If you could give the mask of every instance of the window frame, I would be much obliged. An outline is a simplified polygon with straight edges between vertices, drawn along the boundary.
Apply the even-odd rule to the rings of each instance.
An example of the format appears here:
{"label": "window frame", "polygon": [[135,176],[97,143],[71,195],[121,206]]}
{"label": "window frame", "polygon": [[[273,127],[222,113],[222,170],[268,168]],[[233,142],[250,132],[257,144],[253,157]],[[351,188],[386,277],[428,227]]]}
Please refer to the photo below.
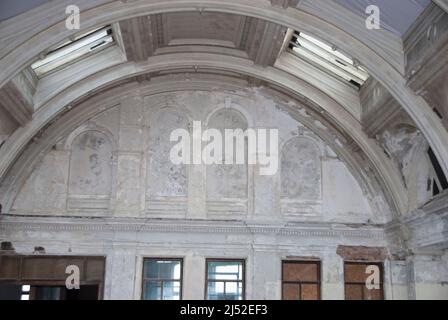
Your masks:
{"label": "window frame", "polygon": [[[281,267],[281,296],[284,301],[284,284],[298,284],[300,289],[299,293],[301,297],[301,290],[302,284],[318,284],[318,301],[322,300],[322,271],[321,264],[322,264],[321,260],[282,260]],[[317,281],[284,281],[284,264],[313,264],[317,265]],[[296,301],[304,301],[302,298]]]}
{"label": "window frame", "polygon": [[[205,294],[204,298],[208,301],[213,301],[209,299],[208,298],[208,288],[209,282],[223,282],[224,284],[224,291],[225,289],[225,285],[227,282],[234,283],[242,283],[242,298],[241,302],[246,300],[246,259],[240,259],[218,258],[206,258],[205,265]],[[208,274],[208,267],[210,262],[234,262],[241,263],[242,267],[242,280],[217,280],[209,279]],[[223,300],[226,301],[230,301],[228,300]]]}
{"label": "window frame", "polygon": [[[385,300],[384,283],[384,262],[380,261],[374,261],[370,262],[362,261],[358,261],[346,260],[343,265],[344,269],[344,300],[347,300],[346,291],[346,286],[349,285],[361,285],[363,288],[365,285],[365,283],[355,282],[349,282],[345,279],[347,279],[346,274],[346,265],[363,265],[367,267],[367,266],[374,265],[378,266],[380,270],[380,287],[381,299],[377,301]],[[362,290],[362,298],[363,299],[359,301],[363,301],[366,300],[364,294],[364,290]]]}
{"label": "window frame", "polygon": [[312,65],[320,70],[333,77],[342,81],[359,90],[369,78],[370,74],[362,66],[356,65],[355,60],[338,48],[315,36],[298,30],[293,30],[289,36],[288,34],[286,51],[305,62]]}
{"label": "window frame", "polygon": [[[42,57],[30,64],[30,68],[38,79],[42,79],[47,76],[53,74],[106,49],[116,44],[116,37],[114,34],[114,28],[110,23],[101,27],[95,28],[74,36],[70,39],[66,39],[66,40],[49,49]],[[83,45],[79,47],[75,47],[89,38],[94,38],[101,35],[101,33],[107,33],[99,38]],[[87,47],[89,47],[88,51],[76,56],[76,52],[82,50]],[[58,56],[57,55],[67,49],[72,50],[65,54]]]}
{"label": "window frame", "polygon": [[[169,301],[163,299],[163,282],[169,282],[169,281],[173,282],[180,281],[180,290],[179,301],[183,301],[183,290],[184,266],[183,268],[184,262],[184,258],[182,257],[143,257],[142,264],[142,275],[141,280],[142,278],[141,287],[141,300],[150,301]],[[159,261],[176,261],[180,262],[180,279],[161,279],[163,280],[157,279],[145,278],[145,262],[150,260]],[[144,289],[145,281],[157,281],[161,283],[161,300],[152,300],[144,299]]]}

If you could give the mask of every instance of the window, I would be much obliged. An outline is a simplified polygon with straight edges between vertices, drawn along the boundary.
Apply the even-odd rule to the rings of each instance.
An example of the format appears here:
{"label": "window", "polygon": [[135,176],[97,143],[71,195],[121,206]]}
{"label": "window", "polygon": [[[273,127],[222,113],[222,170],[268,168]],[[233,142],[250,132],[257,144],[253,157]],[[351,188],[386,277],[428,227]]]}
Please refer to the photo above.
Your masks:
{"label": "window", "polygon": [[22,285],[21,288],[21,300],[29,300],[30,290],[30,285]]}
{"label": "window", "polygon": [[295,31],[289,44],[289,48],[292,53],[322,70],[330,74],[346,81],[359,88],[363,85],[370,75],[361,67],[356,64],[354,60],[351,59],[336,48],[329,45],[313,37],[302,32]]}
{"label": "window", "polygon": [[144,259],[143,280],[143,300],[180,300],[182,297],[182,259]]}
{"label": "window", "polygon": [[434,196],[438,195],[441,191],[448,189],[448,182],[446,177],[440,164],[437,159],[437,158],[432,149],[433,148],[429,148],[428,150],[428,154],[430,161],[432,165],[433,171],[432,185],[433,195]]}
{"label": "window", "polygon": [[[345,300],[383,300],[383,268],[382,264],[378,263],[368,263],[346,262],[344,266],[345,286]],[[368,266],[377,266],[380,272],[379,277],[379,289],[368,289],[366,285],[366,281],[368,277],[373,274],[368,270]]]}
{"label": "window", "polygon": [[108,26],[93,30],[74,37],[72,40],[65,42],[49,50],[49,52],[41,59],[33,63],[31,67],[38,77],[41,77],[53,71],[60,69],[60,68],[76,61],[102,49],[113,43],[112,28],[111,26]]}
{"label": "window", "polygon": [[245,271],[245,264],[244,260],[225,260],[207,259],[206,266],[207,264],[206,285],[206,300],[243,300],[245,293],[244,275]]}
{"label": "window", "polygon": [[282,261],[282,300],[320,300],[321,296],[320,291],[320,262],[316,261]]}

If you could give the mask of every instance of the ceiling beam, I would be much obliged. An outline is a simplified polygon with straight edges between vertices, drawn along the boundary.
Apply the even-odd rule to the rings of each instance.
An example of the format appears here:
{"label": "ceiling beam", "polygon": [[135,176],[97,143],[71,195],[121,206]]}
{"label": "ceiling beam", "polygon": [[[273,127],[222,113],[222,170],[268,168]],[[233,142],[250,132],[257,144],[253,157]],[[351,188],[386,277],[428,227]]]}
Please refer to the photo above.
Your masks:
{"label": "ceiling beam", "polygon": [[160,40],[159,39],[159,29],[163,28],[160,24],[161,19],[157,19],[157,15],[153,15],[149,16],[145,16],[137,17],[119,22],[124,48],[128,61],[144,61],[154,54],[155,50],[159,47]]}
{"label": "ceiling beam", "polygon": [[21,126],[23,126],[32,119],[32,115],[34,111],[33,101],[33,97],[37,83],[37,80],[30,70],[25,69],[0,89],[0,106],[11,115],[12,118]]}
{"label": "ceiling beam", "polygon": [[264,67],[269,66],[273,66],[282,48],[287,29],[286,27],[264,20],[246,17],[241,30],[241,41],[239,45],[240,49],[245,50],[251,60],[253,60],[255,64],[260,65]]}

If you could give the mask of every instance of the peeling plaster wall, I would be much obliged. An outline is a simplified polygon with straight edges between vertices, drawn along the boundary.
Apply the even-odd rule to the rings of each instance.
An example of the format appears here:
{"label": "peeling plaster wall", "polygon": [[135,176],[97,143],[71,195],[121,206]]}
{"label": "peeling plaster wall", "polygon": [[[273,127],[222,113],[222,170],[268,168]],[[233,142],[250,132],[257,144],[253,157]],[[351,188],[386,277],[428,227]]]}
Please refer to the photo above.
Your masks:
{"label": "peeling plaster wall", "polygon": [[[368,200],[345,165],[325,143],[300,123],[278,108],[275,102],[254,91],[237,94],[213,93],[196,91],[145,97],[126,97],[117,107],[90,120],[78,128],[47,155],[41,165],[37,167],[22,189],[10,213],[23,215],[36,214],[55,216],[71,215],[75,210],[77,216],[104,215],[167,218],[185,218],[197,210],[205,217],[221,219],[232,218],[236,215],[243,220],[254,216],[258,219],[303,220],[355,223],[382,222],[372,212]],[[175,144],[169,141],[172,130],[179,128],[191,130],[192,120],[201,121],[205,130],[207,126],[218,129],[229,119],[228,128],[278,128],[281,159],[278,172],[273,176],[259,176],[257,166],[238,166],[173,165],[169,159],[170,148]],[[235,168],[223,175],[222,168]],[[198,169],[201,175],[191,174]],[[206,201],[200,197],[205,194]]]}
{"label": "peeling plaster wall", "polygon": [[52,150],[39,165],[38,169],[33,172],[19,194],[14,205],[14,210],[18,212],[29,212],[29,214],[39,214],[46,215],[59,212],[65,212],[67,204],[68,181],[69,163],[69,153],[65,151]]}
{"label": "peeling plaster wall", "polygon": [[418,256],[414,257],[413,262],[415,281],[415,298],[418,300],[444,300],[448,299],[448,252],[443,256]]}

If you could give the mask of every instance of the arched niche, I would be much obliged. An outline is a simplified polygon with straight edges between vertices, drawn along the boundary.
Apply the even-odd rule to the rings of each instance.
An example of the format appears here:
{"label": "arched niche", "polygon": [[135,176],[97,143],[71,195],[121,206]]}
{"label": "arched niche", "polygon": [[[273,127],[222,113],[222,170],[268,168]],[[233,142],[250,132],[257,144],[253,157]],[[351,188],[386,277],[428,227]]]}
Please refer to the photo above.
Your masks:
{"label": "arched niche", "polygon": [[[248,183],[247,137],[244,137],[244,160],[242,164],[237,164],[237,152],[236,147],[237,143],[237,139],[233,139],[234,143],[232,164],[213,164],[207,165],[206,171],[207,209],[210,216],[214,215],[221,216],[222,214],[231,215],[243,215],[247,213]],[[209,118],[207,125],[207,129],[217,129],[221,134],[223,139],[222,148],[223,161],[226,157],[225,146],[225,130],[242,130],[244,133],[248,127],[248,122],[242,113],[232,108],[223,108],[214,112]]]}
{"label": "arched niche", "polygon": [[111,137],[106,133],[102,131],[93,129],[88,129],[80,133],[73,138],[70,147],[70,163],[68,193],[68,209],[93,210],[107,210],[110,206],[110,202],[114,177],[113,170],[113,153],[114,147]]}
{"label": "arched niche", "polygon": [[149,139],[147,157],[146,209],[148,214],[163,216],[185,216],[187,208],[188,184],[188,174],[187,165],[183,164],[174,164],[170,159],[170,153],[171,149],[177,142],[170,142],[170,136],[173,131],[179,129],[183,129],[189,131],[189,118],[185,113],[173,107],[163,107],[155,112],[153,116],[149,120]]}
{"label": "arched niche", "polygon": [[284,144],[281,151],[280,168],[281,168],[280,179],[280,192],[282,212],[286,214],[315,214],[316,210],[315,206],[321,202],[322,198],[322,172],[321,151],[314,141],[306,137],[293,137]]}

